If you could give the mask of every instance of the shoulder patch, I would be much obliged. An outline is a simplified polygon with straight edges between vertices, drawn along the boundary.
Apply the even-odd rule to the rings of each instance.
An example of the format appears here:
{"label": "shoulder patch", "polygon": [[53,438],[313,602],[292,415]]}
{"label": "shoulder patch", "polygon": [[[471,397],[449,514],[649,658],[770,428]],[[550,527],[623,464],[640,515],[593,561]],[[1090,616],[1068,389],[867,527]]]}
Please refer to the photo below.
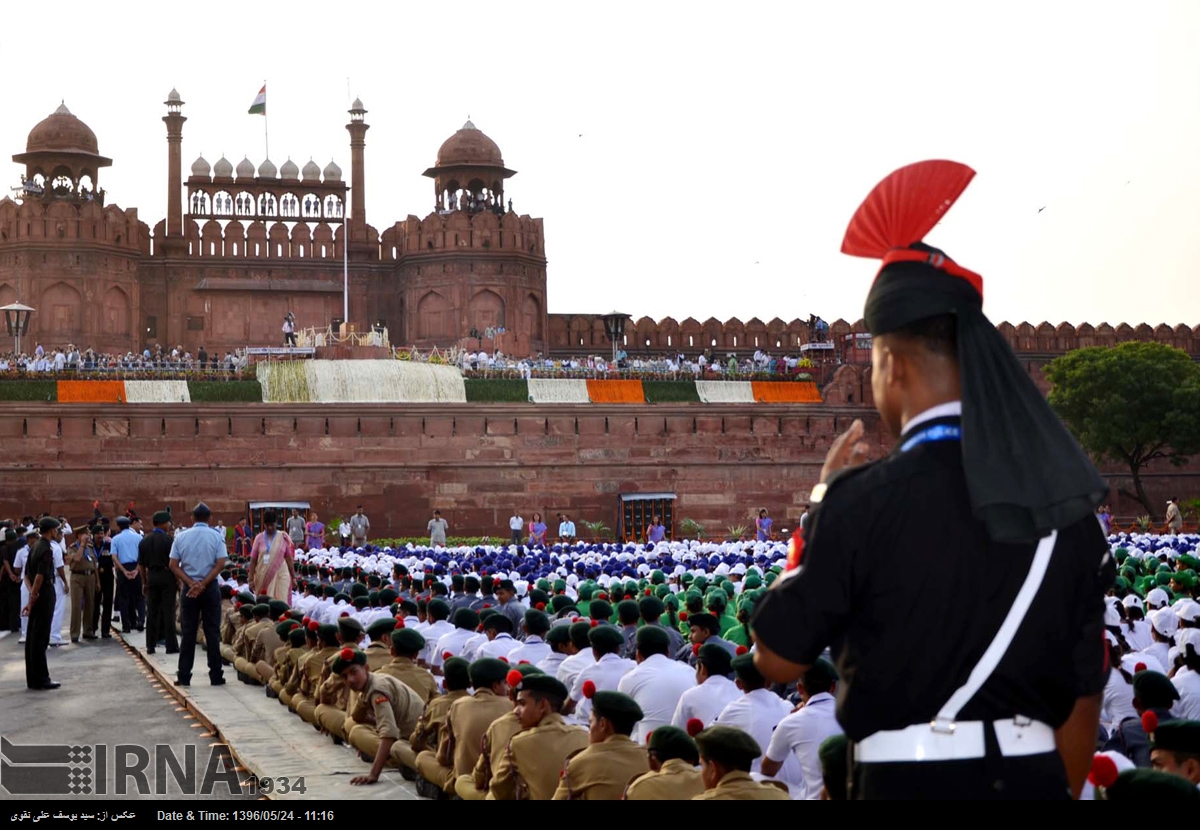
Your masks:
{"label": "shoulder patch", "polygon": [[388,696],[381,694],[374,697],[374,703],[377,705],[386,703],[390,702]]}

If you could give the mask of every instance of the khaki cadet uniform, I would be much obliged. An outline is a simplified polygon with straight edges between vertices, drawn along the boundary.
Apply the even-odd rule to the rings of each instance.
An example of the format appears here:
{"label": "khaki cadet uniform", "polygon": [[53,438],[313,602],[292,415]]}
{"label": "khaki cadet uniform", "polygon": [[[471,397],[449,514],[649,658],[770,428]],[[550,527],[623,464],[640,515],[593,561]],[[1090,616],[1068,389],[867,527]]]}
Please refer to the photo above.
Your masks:
{"label": "khaki cadet uniform", "polygon": [[444,728],[449,710],[454,701],[470,696],[467,690],[455,690],[433,698],[427,702],[420,718],[409,739],[414,753],[427,751],[436,752],[442,730]]}
{"label": "khaki cadet uniform", "polygon": [[506,751],[495,770],[486,800],[551,800],[568,756],[588,746],[588,733],[585,729],[567,724],[559,714],[550,714],[538,726],[520,733],[510,740]]}
{"label": "khaki cadet uniform", "polygon": [[297,648],[290,648],[281,667],[277,661],[277,674],[283,687],[278,692],[280,701],[294,711],[294,699],[298,692],[301,678],[300,663],[310,652],[307,646]]}
{"label": "khaki cadet uniform", "polygon": [[705,788],[699,769],[679,758],[664,761],[659,771],[647,773],[636,778],[630,782],[623,796],[624,800],[668,800],[675,801],[692,799],[702,794]]}
{"label": "khaki cadet uniform", "polygon": [[250,623],[239,630],[239,637],[235,637],[234,649],[235,653],[234,665],[237,671],[252,680],[257,678],[257,672],[254,664],[251,660],[252,649],[258,635],[265,628],[274,626],[274,622],[267,617]]}
{"label": "khaki cadet uniform", "polygon": [[250,662],[252,669],[250,679],[254,682],[265,684],[274,676],[274,665],[275,653],[285,643],[279,635],[275,625],[269,625],[259,632],[251,647]]}
{"label": "khaki cadet uniform", "polygon": [[405,684],[391,676],[371,674],[352,714],[351,726],[347,739],[352,746],[373,759],[377,752],[382,739],[389,738],[395,739],[390,755],[391,764],[399,766],[403,765],[404,749],[411,755],[411,749],[406,738],[416,726],[424,707],[420,697]]}
{"label": "khaki cadet uniform", "polygon": [[276,697],[282,689],[283,680],[280,676],[280,668],[286,664],[289,652],[294,648],[289,644],[285,642],[273,651],[270,661],[271,670],[269,677],[264,678],[265,683]]}
{"label": "khaki cadet uniform", "polygon": [[299,664],[300,680],[298,691],[293,699],[293,708],[302,719],[311,724],[319,725],[316,716],[317,701],[316,697],[321,681],[322,670],[325,663],[340,651],[339,646],[327,646],[309,653]]}
{"label": "khaki cadet uniform", "polygon": [[646,749],[626,736],[620,734],[611,736],[603,742],[590,745],[581,751],[569,757],[552,800],[620,800],[626,786],[631,779],[649,771],[649,763]]}
{"label": "khaki cadet uniform", "polygon": [[332,671],[333,661],[339,656],[337,651],[326,660],[322,670],[322,676],[317,695],[318,705],[315,710],[316,722],[332,736],[340,740],[345,740],[346,736],[345,722],[350,710],[350,690],[343,677]]}
{"label": "khaki cadet uniform", "polygon": [[437,682],[428,670],[419,666],[412,659],[405,657],[393,657],[377,671],[382,674],[386,674],[402,681],[421,697],[423,702],[427,703],[438,694]]}
{"label": "khaki cadet uniform", "polygon": [[[453,782],[460,777],[466,776],[469,785],[472,781],[470,777],[479,759],[484,736],[495,720],[512,713],[513,703],[506,697],[497,696],[490,688],[476,689],[474,695],[454,701],[447,712],[446,723],[441,732],[436,753],[424,751],[417,758],[417,771],[428,781],[439,787],[457,789]],[[480,792],[477,798],[482,800],[484,793]]]}
{"label": "khaki cadet uniform", "polygon": [[372,673],[379,671],[391,661],[390,646],[381,642],[376,641],[370,643],[364,650],[367,660],[367,665]]}
{"label": "khaki cadet uniform", "polygon": [[736,770],[728,773],[720,780],[715,788],[694,796],[692,800],[774,800],[781,801],[790,800],[785,784],[778,782],[761,783],[755,780],[746,772]]}
{"label": "khaki cadet uniform", "polygon": [[520,732],[522,728],[515,712],[510,711],[493,722],[484,734],[478,757],[473,768],[467,775],[459,776],[450,781],[455,793],[464,800],[484,800],[487,796],[493,774],[506,750],[510,739]]}
{"label": "khaki cadet uniform", "polygon": [[250,623],[242,619],[237,611],[231,608],[232,617],[227,617],[222,626],[222,642],[220,648],[222,659],[228,664],[234,663],[236,656],[235,643],[239,641],[242,629]]}

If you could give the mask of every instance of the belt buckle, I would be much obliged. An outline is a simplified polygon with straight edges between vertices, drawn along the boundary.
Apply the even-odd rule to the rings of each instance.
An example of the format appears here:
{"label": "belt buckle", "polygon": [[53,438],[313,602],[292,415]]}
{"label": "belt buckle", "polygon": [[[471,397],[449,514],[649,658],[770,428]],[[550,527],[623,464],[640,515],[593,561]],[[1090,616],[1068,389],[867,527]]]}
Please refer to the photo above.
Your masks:
{"label": "belt buckle", "polygon": [[941,734],[953,735],[956,728],[955,722],[951,719],[944,719],[939,716],[933,719],[930,723],[931,731]]}
{"label": "belt buckle", "polygon": [[1022,729],[1032,725],[1034,719],[1019,715],[1013,717],[1013,725],[1019,729]]}

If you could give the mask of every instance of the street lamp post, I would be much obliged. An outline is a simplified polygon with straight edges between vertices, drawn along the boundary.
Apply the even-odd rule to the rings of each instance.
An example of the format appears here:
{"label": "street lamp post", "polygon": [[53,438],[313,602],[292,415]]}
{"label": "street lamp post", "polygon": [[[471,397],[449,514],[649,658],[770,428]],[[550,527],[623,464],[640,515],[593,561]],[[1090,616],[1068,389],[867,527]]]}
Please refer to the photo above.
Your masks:
{"label": "street lamp post", "polygon": [[613,311],[603,316],[606,336],[612,344],[612,359],[614,366],[617,362],[618,343],[624,338],[626,322],[631,316],[621,312]]}
{"label": "street lamp post", "polygon": [[0,308],[4,313],[7,333],[15,339],[15,351],[18,357],[21,353],[20,344],[20,337],[28,332],[30,314],[36,310],[19,302],[8,305]]}

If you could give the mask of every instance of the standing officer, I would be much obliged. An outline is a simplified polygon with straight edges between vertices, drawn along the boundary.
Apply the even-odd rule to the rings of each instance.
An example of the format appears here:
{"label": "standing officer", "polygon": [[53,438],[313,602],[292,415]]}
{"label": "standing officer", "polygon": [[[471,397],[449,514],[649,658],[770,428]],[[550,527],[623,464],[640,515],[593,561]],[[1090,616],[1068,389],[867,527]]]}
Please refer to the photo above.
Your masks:
{"label": "standing officer", "polygon": [[122,516],[117,518],[117,524],[120,530],[112,539],[112,553],[117,572],[117,584],[116,595],[123,633],[130,633],[135,627],[140,631],[144,630],[144,599],[141,588],[141,579],[138,570],[139,546],[142,538],[131,528],[131,522],[128,517]]}
{"label": "standing officer", "polygon": [[29,601],[21,613],[29,618],[25,644],[25,657],[28,688],[32,690],[58,689],[61,684],[50,679],[46,656],[49,645],[55,598],[53,583],[55,576],[52,543],[62,539],[58,520],[47,516],[39,521],[39,530],[41,535],[31,551],[24,570],[25,577],[30,583]]}
{"label": "standing officer", "polygon": [[756,663],[768,680],[794,682],[833,644],[841,678],[837,717],[851,743],[852,798],[1069,798],[1079,794],[1091,765],[1108,668],[1103,641],[1104,593],[1114,580],[1114,566],[1094,511],[1108,488],[982,310],[982,279],[920,241],[971,181],[973,170],[937,160],[895,171],[869,195],[847,229],[843,252],[883,259],[863,314],[873,340],[871,386],[883,426],[900,441],[887,459],[843,471],[866,456],[862,423],[856,421],[831,449],[810,502],[817,506],[787,571],[759,601],[753,621]]}
{"label": "standing officer", "polygon": [[170,513],[166,511],[157,511],[152,518],[154,529],[140,541],[138,563],[142,581],[142,592],[147,604],[147,632],[145,650],[147,654],[153,654],[160,640],[165,640],[166,654],[177,654],[179,650],[175,624],[175,600],[178,589],[178,584],[170,568],[170,554],[172,546],[172,534],[174,529]]}
{"label": "standing officer", "polygon": [[97,526],[93,528],[93,544],[98,554],[99,564],[98,574],[99,578],[99,594],[93,611],[93,629],[99,628],[103,639],[111,639],[111,630],[114,599],[114,569],[108,518],[102,518]]}
{"label": "standing officer", "polygon": [[16,530],[8,526],[4,531],[4,541],[0,543],[0,597],[0,631],[20,632],[20,596],[21,576],[15,565],[16,552],[20,547]]}
{"label": "standing officer", "polygon": [[170,550],[170,567],[177,580],[183,583],[184,590],[181,599],[181,617],[182,639],[178,667],[178,686],[189,686],[194,662],[197,633],[202,617],[211,685],[224,685],[221,654],[216,644],[220,642],[219,622],[220,612],[220,594],[215,581],[225,564],[227,554],[225,541],[219,533],[208,525],[212,511],[201,501],[193,508],[194,525],[185,533],[181,534]]}
{"label": "standing officer", "polygon": [[71,574],[71,589],[69,594],[71,603],[70,636],[72,643],[78,643],[82,630],[83,638],[89,640],[96,639],[94,624],[94,608],[98,585],[98,557],[93,542],[92,530],[84,526],[76,535],[76,542],[69,554],[69,566]]}

